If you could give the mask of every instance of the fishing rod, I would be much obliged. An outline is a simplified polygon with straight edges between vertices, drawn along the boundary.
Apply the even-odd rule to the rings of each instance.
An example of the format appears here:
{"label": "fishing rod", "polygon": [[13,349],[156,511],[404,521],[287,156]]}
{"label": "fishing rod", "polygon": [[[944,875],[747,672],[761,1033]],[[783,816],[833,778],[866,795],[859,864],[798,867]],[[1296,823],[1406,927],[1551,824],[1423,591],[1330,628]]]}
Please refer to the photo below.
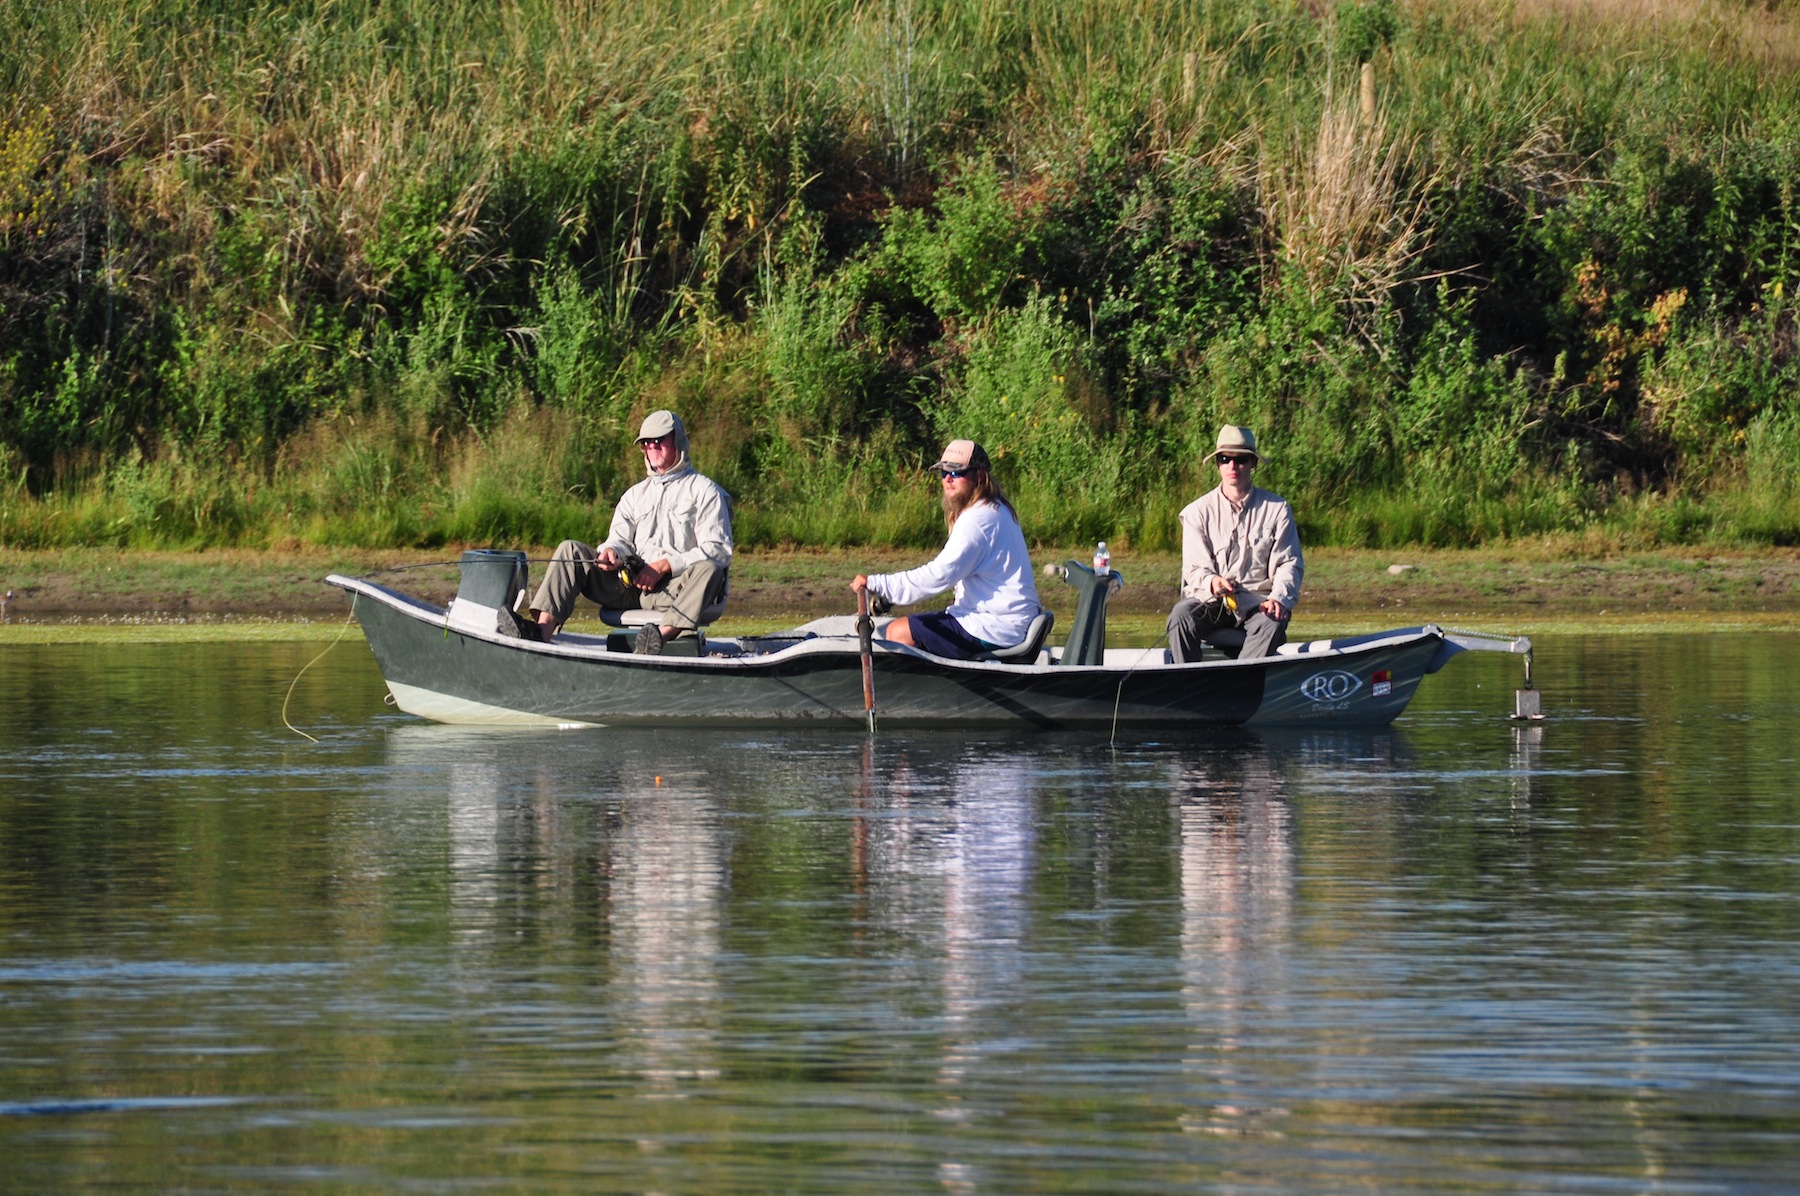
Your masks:
{"label": "fishing rod", "polygon": [[[366,571],[370,573],[382,573],[434,568],[459,567],[464,563],[460,560],[446,560],[408,564],[379,566]],[[521,558],[527,563],[540,563],[545,564],[558,563],[555,558],[537,558],[528,556]]]}

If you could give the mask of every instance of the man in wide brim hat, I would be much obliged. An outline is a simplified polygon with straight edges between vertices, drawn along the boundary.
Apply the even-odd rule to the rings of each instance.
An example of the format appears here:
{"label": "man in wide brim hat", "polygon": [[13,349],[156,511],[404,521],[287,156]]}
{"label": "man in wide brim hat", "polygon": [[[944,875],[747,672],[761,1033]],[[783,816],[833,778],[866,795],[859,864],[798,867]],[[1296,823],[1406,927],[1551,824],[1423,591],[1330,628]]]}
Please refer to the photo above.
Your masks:
{"label": "man in wide brim hat", "polygon": [[1251,428],[1227,424],[1219,429],[1212,460],[1221,474],[1220,485],[1182,510],[1179,517],[1183,532],[1182,594],[1167,620],[1171,656],[1177,663],[1199,660],[1207,642],[1242,660],[1266,656],[1284,641],[1305,568],[1292,510],[1282,498],[1252,484],[1253,471],[1264,461]]}
{"label": "man in wide brim hat", "polygon": [[1259,452],[1254,432],[1248,427],[1232,425],[1225,425],[1220,428],[1215,447],[1215,458],[1220,454],[1248,454],[1259,466],[1264,460]]}

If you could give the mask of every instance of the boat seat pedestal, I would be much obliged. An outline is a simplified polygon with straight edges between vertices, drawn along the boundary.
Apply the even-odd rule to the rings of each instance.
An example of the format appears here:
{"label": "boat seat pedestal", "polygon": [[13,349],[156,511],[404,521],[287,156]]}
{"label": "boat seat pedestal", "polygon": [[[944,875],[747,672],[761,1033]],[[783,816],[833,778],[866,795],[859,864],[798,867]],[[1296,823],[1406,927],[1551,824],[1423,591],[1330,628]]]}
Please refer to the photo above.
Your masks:
{"label": "boat seat pedestal", "polygon": [[[634,629],[658,620],[659,612],[645,608],[623,609],[601,607],[599,611],[599,620],[613,627]],[[716,621],[722,616],[726,607],[726,599],[721,599],[701,609],[699,620],[702,628]]]}
{"label": "boat seat pedestal", "polygon": [[[703,632],[686,634],[672,640],[665,641],[660,656],[667,657],[685,657],[698,658],[706,655],[706,643]],[[635,632],[619,631],[607,634],[606,645],[609,653],[634,653],[637,638]]]}

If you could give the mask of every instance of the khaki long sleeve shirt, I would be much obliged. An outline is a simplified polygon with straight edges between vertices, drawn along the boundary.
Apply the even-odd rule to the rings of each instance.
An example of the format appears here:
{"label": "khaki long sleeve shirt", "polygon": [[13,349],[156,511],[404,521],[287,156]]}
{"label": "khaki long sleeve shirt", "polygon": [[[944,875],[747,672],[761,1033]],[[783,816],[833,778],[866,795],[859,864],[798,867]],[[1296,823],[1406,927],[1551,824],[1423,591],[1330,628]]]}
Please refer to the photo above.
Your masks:
{"label": "khaki long sleeve shirt", "polygon": [[723,570],[728,569],[734,554],[730,498],[722,488],[685,463],[665,475],[652,474],[629,489],[618,502],[607,539],[598,551],[611,548],[622,558],[634,553],[648,563],[667,558],[673,578],[704,558]]}
{"label": "khaki long sleeve shirt", "polygon": [[1218,487],[1184,508],[1179,517],[1183,532],[1183,565],[1181,587],[1182,596],[1204,601],[1211,597],[1210,582],[1213,576],[1233,577],[1242,587],[1262,593],[1292,612],[1299,595],[1304,568],[1300,542],[1289,503],[1269,491],[1253,487],[1241,508],[1234,507]]}

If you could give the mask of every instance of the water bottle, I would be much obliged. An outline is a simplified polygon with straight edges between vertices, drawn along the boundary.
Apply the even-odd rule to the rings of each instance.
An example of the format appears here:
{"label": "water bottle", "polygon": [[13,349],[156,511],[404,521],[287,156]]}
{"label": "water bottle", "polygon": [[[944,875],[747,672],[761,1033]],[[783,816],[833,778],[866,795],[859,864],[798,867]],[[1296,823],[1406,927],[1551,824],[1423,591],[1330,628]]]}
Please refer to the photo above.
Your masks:
{"label": "water bottle", "polygon": [[1103,541],[1098,543],[1093,558],[1093,570],[1096,576],[1105,577],[1110,571],[1110,555],[1107,544]]}

